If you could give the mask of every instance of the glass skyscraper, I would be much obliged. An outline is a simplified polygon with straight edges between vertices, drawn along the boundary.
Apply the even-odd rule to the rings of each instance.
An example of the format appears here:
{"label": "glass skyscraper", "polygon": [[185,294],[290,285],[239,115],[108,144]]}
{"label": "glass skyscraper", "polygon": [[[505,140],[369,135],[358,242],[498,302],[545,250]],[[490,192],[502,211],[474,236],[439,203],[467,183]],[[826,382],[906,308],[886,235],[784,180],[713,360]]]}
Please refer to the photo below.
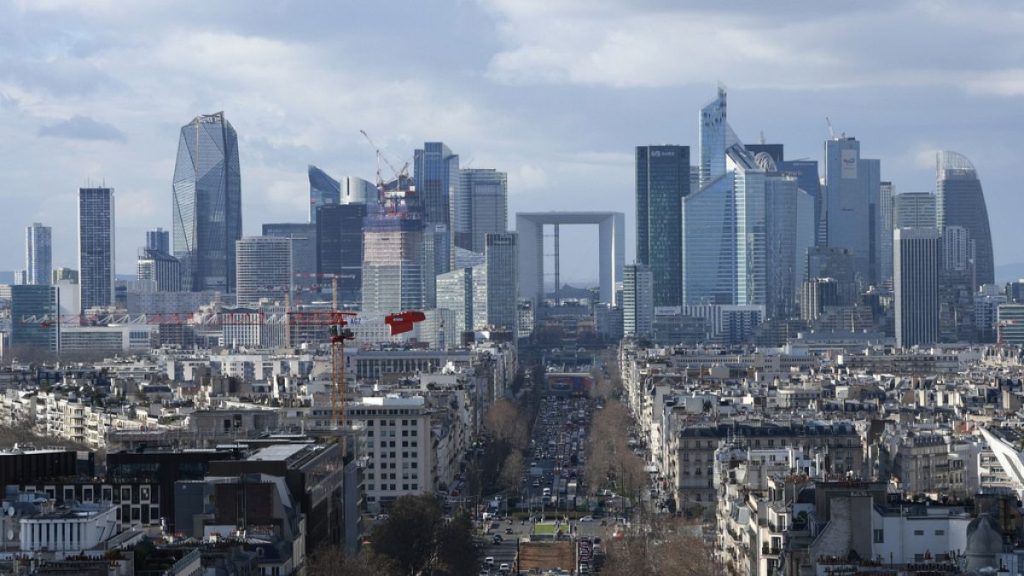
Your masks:
{"label": "glass skyscraper", "polygon": [[897,346],[902,348],[937,343],[939,334],[939,238],[937,230],[933,227],[920,228],[897,228],[894,232],[894,276],[895,332]]}
{"label": "glass skyscraper", "polygon": [[936,196],[928,192],[906,192],[893,196],[893,228],[928,227],[936,227]]}
{"label": "glass skyscraper", "polygon": [[325,292],[331,286],[333,277],[338,279],[338,303],[350,306],[357,306],[361,303],[364,229],[364,222],[367,215],[367,205],[359,203],[348,204],[326,205],[320,208],[316,228],[316,269]]}
{"label": "glass skyscraper", "polygon": [[848,249],[852,256],[855,273],[862,288],[875,281],[878,265],[878,207],[880,192],[880,161],[860,158],[860,142],[850,136],[825,140],[825,190],[826,230],[827,246]]}
{"label": "glass skyscraper", "polygon": [[308,171],[310,206],[309,222],[316,223],[317,219],[317,212],[320,207],[327,204],[339,204],[341,201],[341,186],[340,182],[331,177],[321,169],[313,165],[308,165]]}
{"label": "glass skyscraper", "polygon": [[216,290],[229,293],[235,291],[235,243],[242,237],[241,193],[237,133],[221,112],[198,116],[181,129],[173,182],[173,253],[181,262],[186,279],[185,286],[193,291]]}
{"label": "glass skyscraper", "polygon": [[978,285],[994,283],[994,260],[989,221],[983,191],[974,166],[965,156],[952,151],[944,151],[937,154],[937,197],[936,201],[937,225],[940,231],[949,226],[961,226],[966,229],[975,247],[975,267],[976,281]]}
{"label": "glass skyscraper", "polygon": [[493,327],[509,331],[516,335],[518,328],[517,296],[518,282],[517,273],[518,267],[517,236],[516,232],[503,232],[496,234],[487,234],[485,250],[487,277],[487,324]]}
{"label": "glass skyscraper", "polygon": [[52,265],[52,231],[50,227],[38,223],[34,223],[26,229],[26,283],[32,285],[47,285],[51,283]]}
{"label": "glass skyscraper", "polygon": [[689,146],[663,145],[659,146],[637,146],[636,151],[635,174],[636,179],[637,249],[637,262],[648,267],[653,278],[654,306],[678,306],[682,304],[682,199],[690,194],[690,161]]}
{"label": "glass skyscraper", "polygon": [[[426,142],[423,148],[414,151],[414,177],[415,191],[423,208],[425,224],[445,224],[449,230],[449,245],[452,241],[451,238],[453,214],[451,214],[452,200],[456,195],[460,183],[459,170],[459,157],[441,142]],[[437,262],[435,267],[438,273],[447,272],[450,262]],[[452,254],[454,250],[446,249],[441,253]]]}
{"label": "glass skyscraper", "polygon": [[507,174],[493,169],[460,169],[459,174],[459,184],[450,210],[451,216],[451,229],[456,247],[483,254],[486,245],[485,234],[505,232],[508,228],[507,187]]}
{"label": "glass skyscraper", "polygon": [[171,254],[172,253],[170,245],[170,236],[169,232],[160,228],[153,230],[146,230],[146,249],[158,251],[167,254]]}
{"label": "glass skyscraper", "polygon": [[115,277],[115,221],[114,190],[110,188],[81,188],[79,192],[79,264],[81,304],[82,312],[94,307],[106,307],[114,304]]}

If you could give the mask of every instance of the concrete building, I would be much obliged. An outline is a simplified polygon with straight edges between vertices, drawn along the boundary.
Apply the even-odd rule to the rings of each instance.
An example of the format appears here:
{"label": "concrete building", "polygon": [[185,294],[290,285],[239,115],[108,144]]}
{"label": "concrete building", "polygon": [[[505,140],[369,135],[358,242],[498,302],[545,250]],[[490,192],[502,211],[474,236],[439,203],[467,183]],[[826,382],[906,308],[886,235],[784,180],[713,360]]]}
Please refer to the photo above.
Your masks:
{"label": "concrete building", "polygon": [[938,242],[939,238],[936,228],[902,228],[894,230],[894,259],[895,334],[897,346],[907,348],[917,345],[926,345],[938,342],[939,316],[938,283],[939,275]]}
{"label": "concrete building", "polygon": [[652,326],[654,314],[653,273],[649,268],[642,264],[632,264],[625,267],[623,285],[623,335],[629,337],[650,337],[652,333]]}
{"label": "concrete building", "polygon": [[139,254],[137,262],[137,279],[141,288],[145,291],[172,292],[180,292],[182,288],[182,268],[179,260],[168,253],[149,248],[143,248]]}
{"label": "concrete building", "polygon": [[434,492],[434,483],[430,472],[434,468],[430,429],[430,418],[423,396],[404,397],[387,396],[383,397],[366,397],[346,405],[346,419],[356,431],[360,454],[365,454],[368,460],[364,477],[364,494],[367,502],[373,505],[383,506],[403,495],[413,495]]}

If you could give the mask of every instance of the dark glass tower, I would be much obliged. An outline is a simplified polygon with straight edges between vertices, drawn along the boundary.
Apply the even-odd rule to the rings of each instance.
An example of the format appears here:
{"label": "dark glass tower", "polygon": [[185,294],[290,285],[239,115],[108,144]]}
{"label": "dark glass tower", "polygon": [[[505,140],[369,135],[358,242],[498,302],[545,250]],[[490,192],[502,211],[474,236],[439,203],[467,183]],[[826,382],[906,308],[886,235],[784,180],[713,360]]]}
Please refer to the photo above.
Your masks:
{"label": "dark glass tower", "polygon": [[690,170],[689,147],[673,145],[657,146],[640,146],[636,148],[637,255],[637,262],[650,268],[653,278],[654,306],[677,306],[683,304],[682,275],[682,214],[681,209],[682,199],[690,194]]}
{"label": "dark glass tower", "polygon": [[975,168],[967,158],[955,152],[944,151],[937,154],[937,189],[936,208],[938,229],[943,230],[948,226],[960,226],[966,229],[975,246],[975,272],[977,285],[994,283],[994,257],[988,215],[982,187]]}
{"label": "dark glass tower", "polygon": [[367,214],[367,204],[328,204],[319,208],[316,222],[316,270],[321,276],[322,283],[329,288],[333,277],[338,279],[339,303],[357,307],[361,303],[364,220]]}
{"label": "dark glass tower", "polygon": [[93,307],[105,307],[114,304],[115,268],[115,229],[114,190],[110,188],[81,188],[79,192],[79,261],[81,308],[83,312]]}
{"label": "dark glass tower", "polygon": [[[414,150],[414,178],[415,190],[424,211],[424,222],[429,225],[434,224],[444,224],[448,229],[448,247],[436,252],[438,254],[449,254],[453,252],[450,248],[454,217],[451,213],[452,207],[452,199],[457,196],[460,183],[459,166],[459,157],[441,142],[427,142],[422,149]],[[449,270],[449,262],[439,259],[435,263],[435,271],[440,274]]]}
{"label": "dark glass tower", "polygon": [[240,173],[237,139],[237,133],[221,112],[198,116],[181,129],[178,151],[173,181],[173,253],[181,262],[185,277],[184,286],[194,291],[211,290],[235,292],[235,242],[241,238],[242,228]]}

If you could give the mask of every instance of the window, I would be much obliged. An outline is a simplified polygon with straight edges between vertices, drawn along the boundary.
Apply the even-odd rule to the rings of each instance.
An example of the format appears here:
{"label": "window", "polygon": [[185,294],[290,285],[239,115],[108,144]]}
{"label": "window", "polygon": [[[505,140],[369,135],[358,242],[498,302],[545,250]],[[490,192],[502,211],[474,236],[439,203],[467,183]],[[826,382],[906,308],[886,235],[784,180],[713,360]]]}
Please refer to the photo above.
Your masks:
{"label": "window", "polygon": [[945,530],[943,529],[938,529],[934,531],[934,535],[937,536],[944,536],[945,534]]}
{"label": "window", "polygon": [[873,529],[873,543],[884,543],[884,529]]}
{"label": "window", "polygon": [[914,536],[923,536],[924,534],[924,530],[914,530]]}

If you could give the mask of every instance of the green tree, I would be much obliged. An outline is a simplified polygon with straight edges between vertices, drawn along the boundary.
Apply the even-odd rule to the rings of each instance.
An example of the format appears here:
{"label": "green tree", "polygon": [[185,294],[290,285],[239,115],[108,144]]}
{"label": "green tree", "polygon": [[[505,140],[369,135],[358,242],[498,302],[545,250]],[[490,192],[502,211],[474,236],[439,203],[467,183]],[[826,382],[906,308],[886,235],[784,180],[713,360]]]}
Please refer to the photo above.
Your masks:
{"label": "green tree", "polygon": [[371,543],[375,552],[393,561],[402,574],[420,574],[429,564],[434,554],[435,538],[441,521],[441,511],[437,502],[430,494],[419,496],[403,496],[395,501],[389,513],[389,517],[374,528],[371,534]]}

